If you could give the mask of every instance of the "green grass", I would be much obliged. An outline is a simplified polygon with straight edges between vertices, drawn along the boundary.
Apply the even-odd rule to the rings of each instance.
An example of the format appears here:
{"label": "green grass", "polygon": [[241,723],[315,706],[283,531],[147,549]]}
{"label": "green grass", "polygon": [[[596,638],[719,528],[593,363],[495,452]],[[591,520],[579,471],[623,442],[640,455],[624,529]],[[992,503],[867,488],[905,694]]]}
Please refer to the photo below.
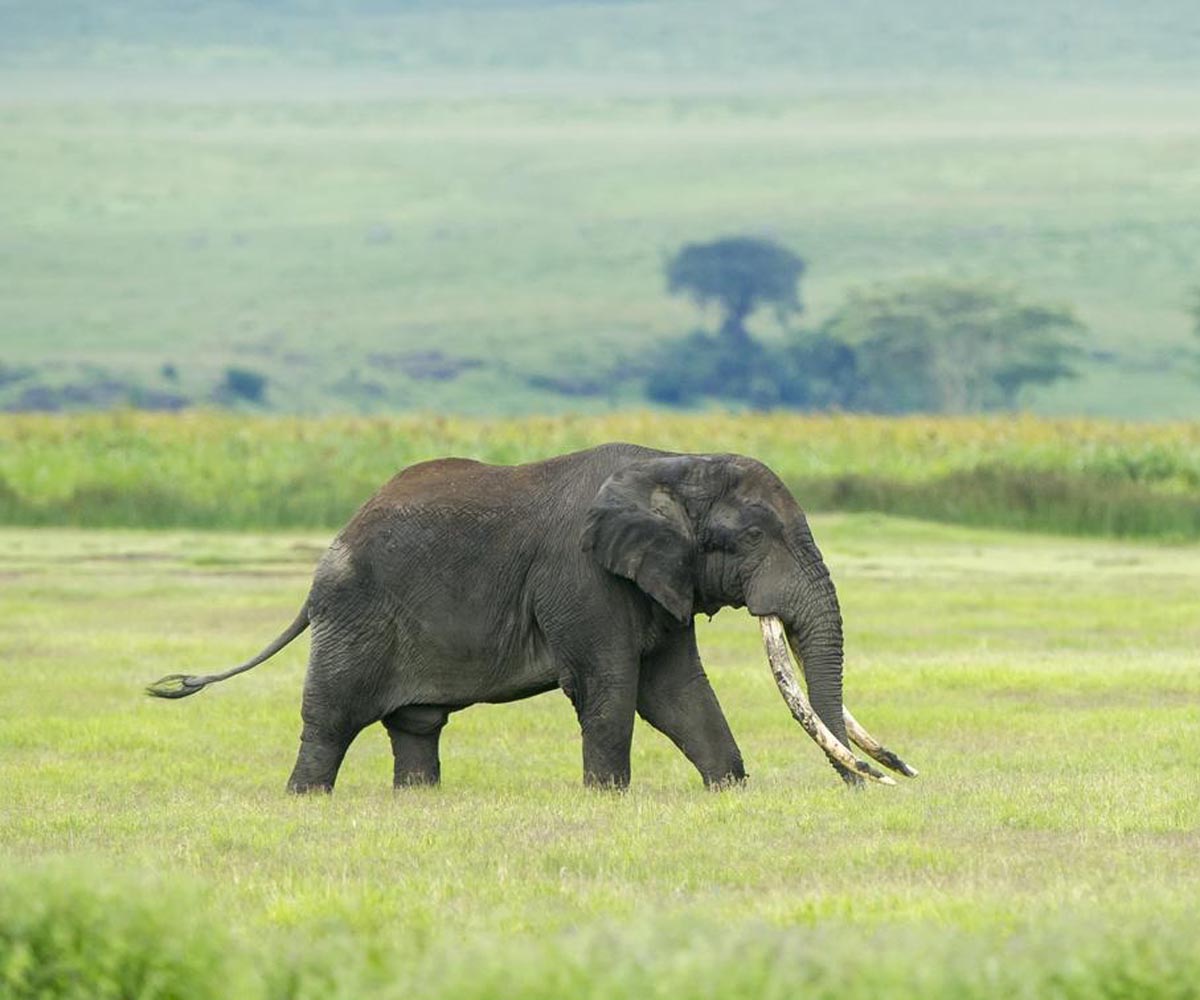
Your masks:
{"label": "green grass", "polygon": [[[769,233],[810,261],[803,291],[810,323],[828,316],[852,286],[935,274],[1012,284],[1032,300],[1073,306],[1091,331],[1079,380],[1032,392],[1022,403],[1039,412],[1166,418],[1199,415],[1194,377],[1181,359],[1194,348],[1187,311],[1200,239],[1193,217],[1194,165],[1200,157],[1194,90],[1184,83],[931,83],[882,91],[841,77],[710,95],[692,86],[666,96],[651,86],[619,96],[550,73],[532,93],[489,97],[445,83],[323,92],[319,80],[292,97],[249,84],[241,98],[174,97],[170,75],[152,77],[124,97],[43,97],[37,75],[18,75],[0,109],[0,187],[11,192],[0,228],[0,362],[14,369],[33,364],[61,406],[84,405],[108,371],[126,384],[115,400],[177,395],[204,403],[230,364],[268,375],[267,406],[285,411],[518,413],[609,410],[638,400],[637,382],[616,383],[594,395],[566,396],[529,382],[531,375],[605,382],[617,362],[637,360],[649,344],[716,320],[665,294],[661,260],[684,243],[736,232]],[[442,380],[429,377],[422,355],[433,350],[476,365]],[[5,379],[0,368],[0,407],[33,406],[29,380]],[[770,317],[758,317],[759,335],[779,335]]]}
{"label": "green grass", "polygon": [[[166,973],[211,961],[270,996],[784,996],[800,982],[812,996],[1196,996],[1194,926],[1199,893],[1195,660],[1200,549],[1187,547],[1029,537],[846,514],[813,519],[842,597],[847,631],[847,701],[866,724],[923,771],[899,788],[847,793],[779,701],[749,618],[732,610],[699,625],[705,662],[748,763],[748,788],[710,795],[668,741],[640,724],[634,740],[634,786],[624,797],[581,791],[577,726],[560,695],[462,712],[445,731],[442,789],[393,795],[385,735],[368,730],[352,748],[333,798],[294,800],[281,791],[295,751],[305,640],[254,672],[182,704],[143,699],[141,685],[167,672],[216,668],[244,659],[290,620],[328,533],[255,535],[16,529],[0,530],[0,785],[0,850],[13,874],[0,888],[0,968],[13,984],[24,954],[50,955],[39,967],[52,971],[82,948],[87,968],[141,969],[152,953]],[[200,950],[191,959],[165,928],[177,919]],[[142,995],[209,996],[202,976],[191,991]]]}
{"label": "green grass", "polygon": [[453,454],[504,464],[527,462],[617,439],[689,452],[734,452],[755,456],[775,469],[807,509],[877,511],[955,522],[1069,533],[1184,539],[1200,537],[1200,425],[1007,418],[880,418],[832,416],[630,413],[600,417],[529,418],[493,421],[440,417],[291,419],[196,413],[174,416],[120,412],[67,417],[21,416],[0,418],[0,521],[9,524],[223,528],[338,527],[393,473],[414,462]]}

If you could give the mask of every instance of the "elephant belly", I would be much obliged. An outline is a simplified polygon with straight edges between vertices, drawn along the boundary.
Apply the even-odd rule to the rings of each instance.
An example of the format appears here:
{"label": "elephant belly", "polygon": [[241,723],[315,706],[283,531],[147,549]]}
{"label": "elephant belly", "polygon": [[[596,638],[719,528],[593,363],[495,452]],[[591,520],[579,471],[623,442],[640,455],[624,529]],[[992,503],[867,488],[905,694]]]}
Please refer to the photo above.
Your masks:
{"label": "elephant belly", "polygon": [[435,704],[462,707],[479,702],[499,703],[517,700],[550,690],[558,686],[558,675],[552,664],[538,660],[513,662],[450,658],[426,654],[402,658],[395,665],[392,677],[390,704],[397,707],[406,704]]}
{"label": "elephant belly", "polygon": [[507,702],[550,690],[558,685],[558,670],[535,624],[528,618],[516,620],[517,615],[507,615],[498,621],[486,614],[472,615],[459,608],[436,629],[429,626],[438,616],[403,617],[397,622],[396,653],[392,676],[394,694],[405,703],[464,705],[479,702]]}

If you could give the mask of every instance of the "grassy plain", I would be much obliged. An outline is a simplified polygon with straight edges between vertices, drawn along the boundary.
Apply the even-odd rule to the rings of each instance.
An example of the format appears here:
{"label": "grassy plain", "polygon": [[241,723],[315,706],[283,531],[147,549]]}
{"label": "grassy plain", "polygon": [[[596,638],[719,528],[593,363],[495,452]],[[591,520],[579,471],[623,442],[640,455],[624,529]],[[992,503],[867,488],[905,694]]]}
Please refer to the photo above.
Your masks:
{"label": "grassy plain", "polygon": [[729,610],[698,626],[709,672],[745,754],[752,781],[744,790],[706,795],[688,764],[661,736],[638,724],[632,791],[617,797],[580,790],[577,729],[566,699],[556,695],[461,713],[445,732],[443,788],[392,795],[386,738],[369,730],[354,745],[333,798],[294,800],[281,791],[294,753],[306,639],[247,676],[177,705],[142,698],[140,685],[169,671],[215,668],[245,658],[291,619],[328,532],[266,534],[0,529],[0,851],[13,869],[0,885],[0,966],[13,996],[36,968],[48,977],[69,969],[73,947],[94,955],[73,972],[85,996],[105,996],[99,979],[158,975],[175,997],[228,995],[236,979],[244,996],[647,996],[1096,997],[1197,996],[1194,942],[1200,841],[1195,595],[1200,584],[1200,549],[1011,535],[860,515],[828,515],[813,521],[841,592],[847,626],[847,699],[861,719],[923,771],[898,788],[846,793],[779,702],[748,616]]}
{"label": "grassy plain", "polygon": [[[0,407],[30,407],[38,398],[17,375],[31,364],[62,407],[86,405],[86,393],[114,373],[134,388],[125,396],[208,400],[226,365],[254,369],[268,375],[267,407],[288,412],[436,410],[465,413],[604,411],[639,399],[639,384],[616,377],[637,367],[649,345],[716,319],[665,293],[661,261],[682,244],[733,232],[765,233],[784,242],[808,259],[806,322],[818,323],[856,286],[933,274],[1008,283],[1035,300],[1070,305],[1090,328],[1080,379],[1032,393],[1023,403],[1040,412],[1194,418],[1200,404],[1185,356],[1193,347],[1188,314],[1200,237],[1192,211],[1200,140],[1195,88],[1179,82],[1123,84],[935,81],[882,90],[836,76],[709,93],[694,83],[622,94],[550,73],[530,92],[456,90],[453,83],[384,83],[345,94],[319,76],[286,95],[250,83],[239,95],[193,88],[176,97],[176,75],[161,72],[119,98],[106,98],[103,84],[65,98],[43,97],[38,77],[16,77],[0,102],[0,188],[21,195],[5,202],[0,229]],[[781,331],[764,315],[756,332],[770,339]]]}

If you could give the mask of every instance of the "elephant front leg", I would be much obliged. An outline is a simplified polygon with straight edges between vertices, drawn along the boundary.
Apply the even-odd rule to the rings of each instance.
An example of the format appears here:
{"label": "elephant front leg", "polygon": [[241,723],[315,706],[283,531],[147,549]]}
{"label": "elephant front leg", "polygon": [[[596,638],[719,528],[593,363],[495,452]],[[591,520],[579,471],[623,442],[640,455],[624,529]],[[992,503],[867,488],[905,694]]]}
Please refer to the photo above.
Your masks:
{"label": "elephant front leg", "polygon": [[587,673],[579,670],[562,680],[562,687],[574,705],[582,731],[583,779],[586,786],[621,790],[628,787],[630,780],[630,757],[637,692],[636,667],[618,673]]}
{"label": "elephant front leg", "polygon": [[645,720],[672,740],[699,771],[707,788],[719,788],[744,781],[746,776],[741,755],[715,694],[702,667],[692,628],[676,642],[646,658],[641,668],[637,706],[638,712]]}

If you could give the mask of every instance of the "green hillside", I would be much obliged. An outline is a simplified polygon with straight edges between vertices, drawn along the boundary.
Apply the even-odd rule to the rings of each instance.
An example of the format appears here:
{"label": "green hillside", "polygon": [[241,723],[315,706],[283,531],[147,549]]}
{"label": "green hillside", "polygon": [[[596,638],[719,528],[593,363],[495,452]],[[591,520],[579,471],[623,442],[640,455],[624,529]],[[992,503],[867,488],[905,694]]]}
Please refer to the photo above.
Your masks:
{"label": "green hillside", "polygon": [[915,0],[901,5],[855,0],[834,4],[810,0],[754,0],[736,5],[710,0],[291,0],[226,0],[166,4],[152,0],[44,0],[36,4],[2,0],[0,13],[6,26],[0,50],[4,62],[16,66],[168,66],[381,68],[391,72],[450,74],[477,73],[620,75],[667,78],[689,75],[709,83],[769,79],[784,72],[835,83],[855,78],[887,82],[957,76],[971,79],[1033,77],[1049,80],[1194,79],[1197,12],[1189,0],[1147,0],[1134,6],[1110,0],[1011,0],[1005,3],[962,4],[947,0]]}
{"label": "green hillside", "polygon": [[[854,286],[934,275],[987,280],[1074,310],[1090,329],[1078,379],[1029,393],[1021,403],[1037,412],[1187,418],[1200,414],[1188,305],[1198,275],[1199,89],[1188,80],[1191,9],[1180,3],[1005,5],[1003,16],[932,1],[881,11],[872,6],[764,3],[734,9],[717,3],[205,4],[178,10],[142,3],[0,5],[0,189],[13,194],[0,205],[0,408],[219,403],[297,412],[435,409],[479,414],[602,409],[644,403],[636,374],[648,346],[714,320],[664,292],[661,261],[683,243],[737,231],[770,235],[806,257],[804,324],[820,323]],[[231,366],[267,378],[262,402],[247,401],[221,387]],[[764,315],[754,331],[769,340],[781,331]]]}

